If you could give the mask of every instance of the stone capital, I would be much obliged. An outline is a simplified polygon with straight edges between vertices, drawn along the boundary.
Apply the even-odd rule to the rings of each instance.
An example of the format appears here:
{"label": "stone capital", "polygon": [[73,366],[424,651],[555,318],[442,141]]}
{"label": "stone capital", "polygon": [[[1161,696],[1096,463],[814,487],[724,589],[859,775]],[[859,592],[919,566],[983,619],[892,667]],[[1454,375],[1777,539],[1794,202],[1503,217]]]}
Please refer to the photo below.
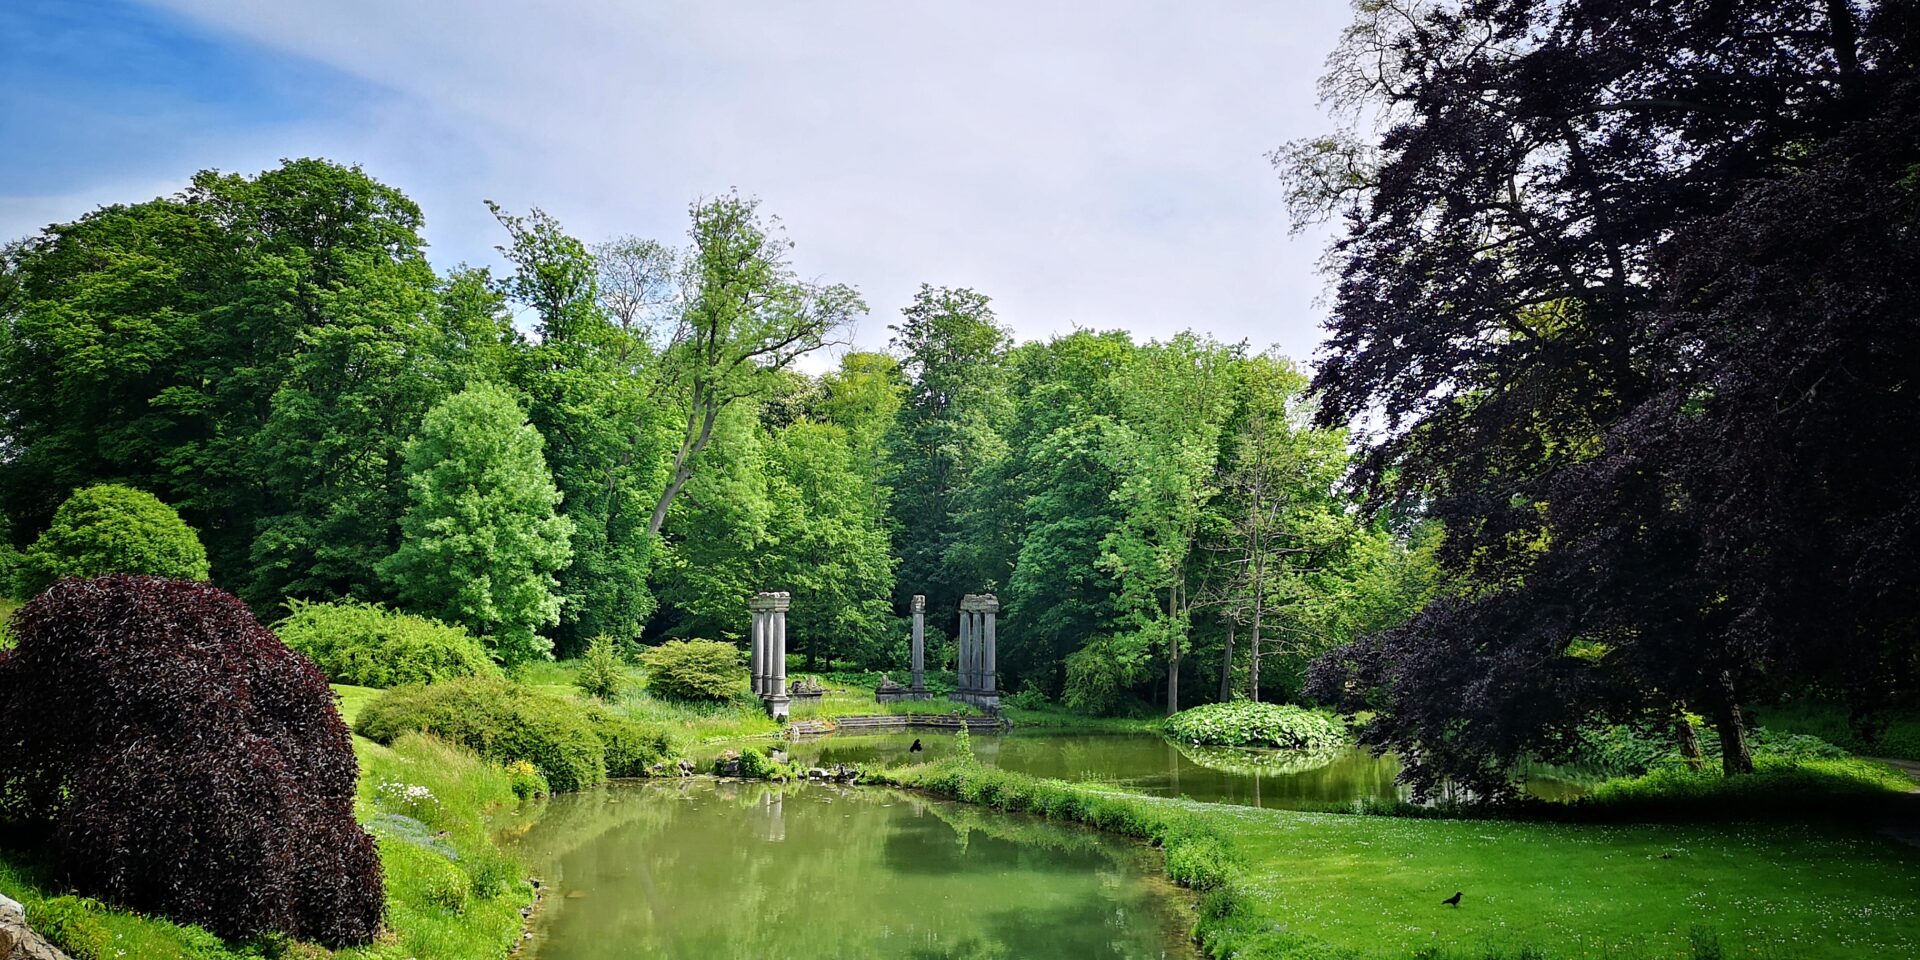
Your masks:
{"label": "stone capital", "polygon": [[926,599],[925,595],[913,595],[911,603],[911,609],[913,613],[924,613],[926,609]]}
{"label": "stone capital", "polygon": [[783,592],[760,592],[750,599],[748,603],[749,609],[757,611],[765,610],[784,611],[790,608],[790,593]]}
{"label": "stone capital", "polygon": [[970,594],[963,597],[960,604],[960,610],[965,611],[984,612],[993,613],[998,611],[999,603],[996,596],[992,594]]}

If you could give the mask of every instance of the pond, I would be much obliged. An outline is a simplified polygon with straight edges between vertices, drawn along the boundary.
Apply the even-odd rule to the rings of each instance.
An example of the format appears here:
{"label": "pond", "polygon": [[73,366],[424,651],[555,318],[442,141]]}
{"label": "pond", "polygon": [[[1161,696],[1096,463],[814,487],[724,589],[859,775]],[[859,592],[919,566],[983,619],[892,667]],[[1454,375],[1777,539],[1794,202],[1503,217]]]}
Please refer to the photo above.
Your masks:
{"label": "pond", "polygon": [[532,939],[518,956],[530,960],[635,960],[639,958],[775,958],[791,956],[862,958],[1191,958],[1181,897],[1172,895],[1150,849],[1089,830],[990,812],[879,788],[741,783],[703,779],[669,782],[624,782],[527,806],[501,822],[502,837],[548,886]]}
{"label": "pond", "polygon": [[[973,736],[970,743],[981,762],[1030,775],[1061,779],[1102,782],[1159,796],[1180,796],[1199,801],[1285,809],[1318,809],[1409,796],[1395,781],[1399,763],[1355,747],[1306,761],[1279,751],[1182,746],[1151,733],[1095,734],[1016,730],[1003,736]],[[794,743],[790,748],[794,759],[807,764],[857,766],[906,762],[911,742],[920,739],[928,760],[952,754],[954,737],[924,730],[899,734],[839,735]],[[1528,784],[1529,791],[1546,799],[1564,800],[1578,794],[1578,787],[1543,779]]]}

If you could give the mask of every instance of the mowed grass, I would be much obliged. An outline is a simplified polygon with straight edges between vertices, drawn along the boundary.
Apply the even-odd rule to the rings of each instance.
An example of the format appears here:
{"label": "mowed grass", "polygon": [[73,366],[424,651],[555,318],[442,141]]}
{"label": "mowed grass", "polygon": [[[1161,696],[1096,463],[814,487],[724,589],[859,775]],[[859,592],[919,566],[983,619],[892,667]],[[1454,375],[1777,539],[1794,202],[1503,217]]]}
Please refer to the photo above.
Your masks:
{"label": "mowed grass", "polygon": [[[1143,799],[1177,805],[1217,822],[1247,864],[1242,891],[1247,912],[1229,923],[1254,949],[1242,957],[1407,957],[1432,948],[1441,956],[1520,955],[1529,948],[1544,957],[1675,958],[1838,958],[1920,956],[1920,852],[1875,833],[1773,823],[1705,825],[1603,825],[1392,818],[1294,812]],[[1464,895],[1458,908],[1441,904],[1457,890]]]}

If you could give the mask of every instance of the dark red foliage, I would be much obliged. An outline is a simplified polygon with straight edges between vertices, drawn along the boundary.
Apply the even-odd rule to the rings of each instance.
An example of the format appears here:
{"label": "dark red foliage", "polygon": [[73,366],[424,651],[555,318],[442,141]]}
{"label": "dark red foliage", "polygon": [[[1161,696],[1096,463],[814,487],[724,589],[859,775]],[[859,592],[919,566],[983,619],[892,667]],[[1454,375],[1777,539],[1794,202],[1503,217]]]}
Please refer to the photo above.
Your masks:
{"label": "dark red foliage", "polygon": [[325,678],[309,661],[287,649],[236,597],[204,583],[115,574],[95,580],[63,580],[20,610],[13,624],[18,649],[0,662],[0,810],[51,826],[51,857],[58,872],[78,890],[125,906],[204,926],[228,938],[247,938],[274,931],[331,946],[370,942],[379,927],[384,903],[382,876],[374,842],[352,818],[358,766]]}

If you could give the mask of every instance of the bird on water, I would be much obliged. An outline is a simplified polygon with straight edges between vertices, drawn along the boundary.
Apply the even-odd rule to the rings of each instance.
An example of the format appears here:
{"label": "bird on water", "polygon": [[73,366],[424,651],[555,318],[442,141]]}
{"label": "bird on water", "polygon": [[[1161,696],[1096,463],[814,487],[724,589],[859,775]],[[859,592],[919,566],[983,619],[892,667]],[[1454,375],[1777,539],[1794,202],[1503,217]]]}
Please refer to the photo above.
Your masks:
{"label": "bird on water", "polygon": [[916,738],[911,745],[909,749],[909,753],[915,753],[922,752],[923,747],[920,739]]}
{"label": "bird on water", "polygon": [[1460,905],[1463,894],[1462,892],[1457,892],[1450,897],[1442,901],[1442,904],[1452,906],[1457,908]]}

